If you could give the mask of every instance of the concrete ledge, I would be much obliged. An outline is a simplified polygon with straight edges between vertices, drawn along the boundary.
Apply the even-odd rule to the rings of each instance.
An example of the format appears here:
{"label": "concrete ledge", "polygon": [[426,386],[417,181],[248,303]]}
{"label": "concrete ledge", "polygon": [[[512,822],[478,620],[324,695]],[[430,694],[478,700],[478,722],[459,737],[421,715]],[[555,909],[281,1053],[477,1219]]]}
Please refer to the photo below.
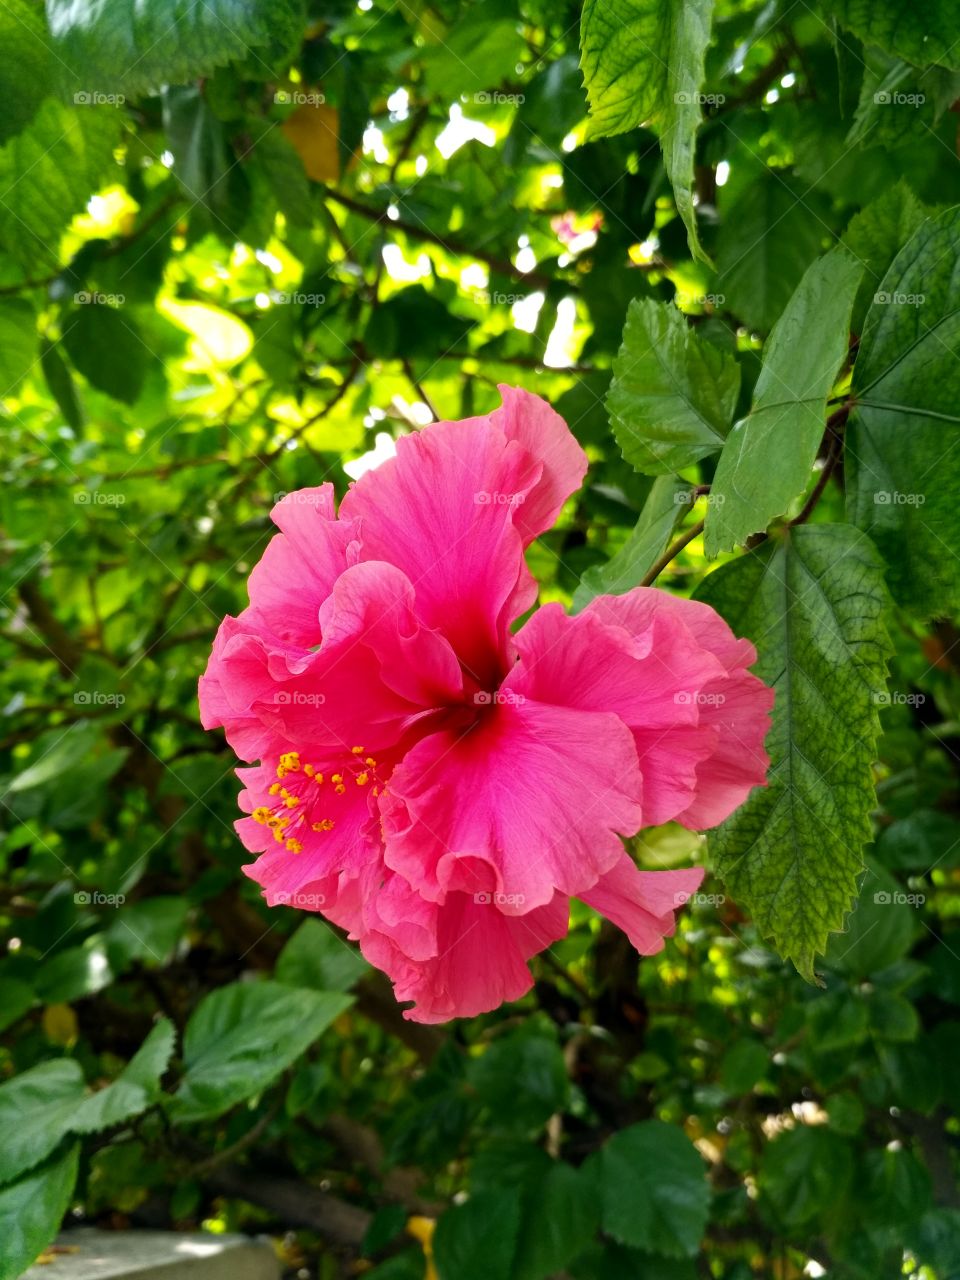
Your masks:
{"label": "concrete ledge", "polygon": [[71,1251],[54,1254],[52,1262],[32,1266],[21,1280],[191,1280],[280,1280],[280,1266],[271,1247],[244,1236],[150,1231],[107,1232],[92,1228],[81,1228],[61,1234],[55,1245]]}

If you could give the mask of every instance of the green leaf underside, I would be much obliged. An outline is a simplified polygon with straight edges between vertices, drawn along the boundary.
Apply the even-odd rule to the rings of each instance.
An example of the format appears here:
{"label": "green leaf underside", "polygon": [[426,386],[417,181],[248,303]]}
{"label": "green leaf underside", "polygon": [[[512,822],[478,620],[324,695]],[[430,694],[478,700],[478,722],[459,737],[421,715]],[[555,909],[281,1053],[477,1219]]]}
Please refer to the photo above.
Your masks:
{"label": "green leaf underside", "polygon": [[581,63],[590,109],[590,137],[616,135],[650,121],[659,130],[665,165],[693,255],[705,259],[698,237],[692,199],[695,139],[702,115],[700,97],[704,79],[705,54],[710,41],[713,0],[609,0],[586,0],[581,18]]}
{"label": "green leaf underside", "polygon": [[844,437],[848,517],[872,538],[888,562],[890,589],[898,602],[927,616],[948,612],[960,603],[960,512],[956,497],[960,481],[960,252],[960,209],[953,209],[923,223],[890,265],[867,317],[853,379],[856,407]]}
{"label": "green leaf underside", "polygon": [[846,525],[799,526],[710,574],[695,595],[718,610],[737,634],[751,638],[759,650],[755,673],[776,690],[776,701],[766,746],[771,762],[767,787],[755,789],[737,812],[709,836],[718,871],[734,896],[749,909],[758,927],[808,980],[813,978],[815,956],[823,952],[829,933],[840,929],[857,895],[857,878],[863,866],[861,851],[871,834],[869,814],[875,801],[871,769],[879,727],[877,707],[885,685],[885,664],[891,648],[882,616],[887,598],[879,559],[869,539]]}
{"label": "green leaf underside", "polygon": [[674,473],[719,450],[730,429],[740,384],[740,369],[735,359],[698,335],[675,306],[646,299],[635,299],[630,303],[621,348],[613,364],[614,375],[606,401],[615,435],[627,461],[640,471],[656,475]]}
{"label": "green leaf underside", "polygon": [[805,489],[824,433],[826,398],[848,348],[850,314],[863,269],[846,251],[837,249],[812,264],[771,333],[749,415],[736,423],[724,446],[712,485],[705,530],[705,550],[710,557],[744,542],[749,535],[766,528]]}
{"label": "green leaf underside", "polygon": [[880,290],[883,278],[901,247],[905,245],[924,220],[924,209],[905,182],[901,180],[852,218],[841,240],[864,265],[864,276],[857,294],[851,324],[855,333],[862,333],[867,312],[875,294]]}
{"label": "green leaf underside", "polygon": [[665,550],[673,530],[689,507],[692,495],[690,487],[672,476],[658,476],[651,484],[637,524],[622,547],[606,564],[586,569],[573,596],[573,611],[579,611],[598,595],[605,594],[618,595],[637,587]]}

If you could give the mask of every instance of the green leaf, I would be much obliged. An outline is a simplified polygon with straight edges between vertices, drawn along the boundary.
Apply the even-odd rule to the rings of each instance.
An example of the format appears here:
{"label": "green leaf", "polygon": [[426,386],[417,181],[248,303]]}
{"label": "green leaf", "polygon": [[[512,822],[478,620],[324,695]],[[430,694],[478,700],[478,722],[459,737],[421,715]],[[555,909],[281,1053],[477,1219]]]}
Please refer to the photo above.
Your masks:
{"label": "green leaf", "polygon": [[32,307],[24,301],[16,299],[1,299],[0,304],[0,399],[8,397],[15,391],[36,362],[38,355],[36,328],[36,320]]}
{"label": "green leaf", "polygon": [[695,1256],[708,1220],[710,1192],[702,1159],[679,1127],[652,1119],[620,1131],[607,1141],[598,1156],[603,1229],[620,1243],[662,1254],[671,1258]]}
{"label": "green leaf", "polygon": [[845,27],[852,31],[865,43],[874,44],[919,66],[935,63],[960,70],[960,47],[957,40],[957,12],[953,0],[929,0],[920,6],[911,0],[824,0],[825,8]]}
{"label": "green leaf", "polygon": [[599,1224],[599,1205],[596,1190],[584,1169],[576,1169],[564,1163],[554,1161],[525,1204],[520,1224],[519,1236],[512,1280],[538,1280],[562,1271],[592,1240]]}
{"label": "green leaf", "polygon": [[50,84],[52,65],[42,8],[21,0],[5,0],[0,9],[0,47],[4,51],[0,65],[0,100],[3,104],[3,111],[0,115],[0,142],[4,142],[27,126],[33,118]]}
{"label": "green leaf", "polygon": [[698,237],[692,199],[695,141],[702,115],[701,107],[706,51],[710,42],[713,0],[585,0],[580,29],[581,63],[590,109],[589,137],[611,136],[650,122],[658,128],[667,173],[673,186],[677,207],[687,229],[690,251],[706,261]]}
{"label": "green leaf", "polygon": [[0,1128],[5,1136],[0,1148],[0,1183],[10,1182],[46,1158],[68,1131],[69,1121],[84,1093],[83,1074],[79,1065],[71,1059],[60,1059],[41,1064],[14,1077],[0,1087]]}
{"label": "green leaf", "polygon": [[160,965],[171,955],[184,929],[188,912],[188,904],[184,898],[171,895],[159,895],[140,902],[121,906],[107,930],[106,940],[112,967],[120,971],[136,960],[153,967]]}
{"label": "green leaf", "polygon": [[19,1181],[0,1189],[0,1239],[4,1243],[0,1255],[0,1280],[17,1280],[55,1236],[70,1204],[77,1176],[80,1145],[75,1144]]}
{"label": "green leaf", "polygon": [[69,1123],[69,1131],[76,1133],[90,1133],[114,1126],[140,1114],[160,1096],[160,1080],[167,1068],[174,1051],[176,1036],[174,1025],[166,1018],[162,1018],[151,1030],[141,1047],[115,1080],[104,1088],[84,1099],[76,1109]]}
{"label": "green leaf", "polygon": [[599,594],[621,594],[638,585],[664,551],[675,526],[689,508],[693,493],[689,486],[671,476],[659,476],[651,483],[638,521],[622,548],[604,565],[592,567],[585,571],[573,597],[574,610],[580,610]]}
{"label": "green leaf", "polygon": [[[62,343],[77,370],[95,387],[116,399],[132,405],[138,398],[146,375],[148,350],[140,336],[132,317],[109,305],[91,301],[73,309],[63,320]],[[89,296],[80,294],[82,303]]]}
{"label": "green leaf", "polygon": [[902,179],[891,187],[852,218],[841,240],[864,266],[864,277],[857,292],[851,323],[853,330],[860,334],[869,306],[895,256],[923,221],[925,210]]}
{"label": "green leaf", "polygon": [[448,101],[458,101],[460,94],[480,95],[474,99],[480,105],[490,98],[480,92],[497,87],[522,57],[525,47],[514,9],[502,0],[480,0],[464,10],[462,16],[445,31],[438,30],[435,16],[424,21],[423,32],[431,42],[421,55],[425,79],[431,91]]}
{"label": "green leaf", "polygon": [[829,932],[839,929],[857,894],[857,877],[863,866],[861,851],[871,834],[869,814],[874,802],[872,771],[879,725],[877,705],[884,686],[889,643],[883,617],[887,599],[879,559],[868,539],[846,525],[798,526],[710,574],[695,595],[718,610],[737,634],[753,640],[760,654],[754,672],[776,689],[773,723],[765,744],[771,760],[767,787],[754,790],[745,802],[709,839],[717,870],[735,896],[750,910],[758,927],[811,980],[815,955],[823,951]]}
{"label": "green leaf", "polygon": [[916,914],[916,905],[893,877],[881,867],[868,864],[856,908],[849,916],[843,933],[832,937],[826,950],[826,961],[830,967],[852,976],[863,979],[894,964],[908,954],[916,937],[919,926]]}
{"label": "green leaf", "polygon": [[439,1219],[433,1241],[434,1258],[439,1280],[514,1280],[513,1260],[520,1220],[519,1199],[512,1190],[476,1194],[464,1203],[449,1210]]}
{"label": "green leaf", "polygon": [[729,208],[721,199],[722,218],[717,247],[718,288],[725,299],[724,306],[753,330],[767,334],[789,301],[808,266],[819,254],[825,226],[811,209],[812,195],[795,189],[788,178],[777,171],[767,170],[743,187]]}
{"label": "green leaf", "polygon": [[39,275],[43,268],[59,265],[59,236],[69,220],[103,184],[111,168],[120,176],[113,157],[121,126],[121,114],[113,107],[92,105],[74,109],[49,98],[41,106],[30,126],[0,149],[0,246],[19,264],[27,277]]}
{"label": "green leaf", "polygon": [[79,400],[71,372],[60,354],[57,344],[43,335],[40,345],[40,363],[49,390],[68,425],[78,434],[82,431],[84,423],[83,410]]}
{"label": "green leaf", "polygon": [[33,1006],[35,998],[33,988],[25,982],[4,975],[0,984],[0,1033],[16,1022]]}
{"label": "green leaf", "polygon": [[847,1141],[824,1126],[801,1125],[779,1136],[765,1148],[761,1164],[759,1181],[761,1189],[772,1203],[780,1220],[789,1227],[797,1227],[823,1212],[824,1207],[835,1203],[846,1189],[852,1176],[853,1164],[851,1149]]}
{"label": "green leaf", "polygon": [[183,1056],[186,1072],[176,1096],[174,1113],[178,1123],[214,1117],[266,1088],[311,1045],[333,1020],[353,1002],[349,996],[291,988],[275,982],[243,983],[237,982],[212,992],[203,999],[190,1018],[185,1031]]}
{"label": "green leaf", "polygon": [[725,1091],[735,1095],[748,1094],[766,1074],[770,1063],[770,1054],[761,1042],[750,1039],[742,1039],[735,1042],[723,1056],[720,1066],[720,1079]]}
{"label": "green leaf", "polygon": [[888,269],[866,321],[852,384],[856,405],[846,432],[845,467],[849,519],[871,536],[889,566],[890,589],[898,602],[926,616],[947,613],[960,605],[960,564],[953,550],[960,544],[960,508],[954,498],[960,483],[960,412],[957,405],[960,398],[960,310],[957,305],[956,278],[960,260],[960,209],[952,209],[921,225]]}
{"label": "green leaf", "polygon": [[562,1051],[554,1041],[525,1031],[519,1031],[494,1041],[480,1057],[470,1062],[468,1078],[482,1104],[489,1110],[493,1128],[538,1128],[566,1105],[569,1085]]}
{"label": "green leaf", "polygon": [[812,264],[770,334],[750,413],[735,425],[724,446],[711,489],[704,536],[705,552],[710,558],[745,541],[750,534],[763,530],[805,489],[824,433],[826,398],[848,349],[850,312],[863,269],[847,252],[837,249]]}
{"label": "green leaf", "polygon": [[306,919],[286,944],[277,960],[276,977],[278,981],[292,987],[304,987],[322,991],[347,992],[369,969],[368,964],[356,950],[339,938],[327,924],[315,919]]}
{"label": "green leaf", "polygon": [[179,85],[209,74],[217,67],[252,56],[262,66],[273,50],[288,42],[293,34],[302,31],[304,16],[301,0],[204,0],[202,4],[184,6],[169,0],[112,0],[111,4],[79,5],[70,0],[47,0],[47,16],[55,51],[68,68],[77,68],[74,77],[84,90],[141,96],[166,84]]}
{"label": "green leaf", "polygon": [[629,304],[622,345],[613,365],[614,375],[606,400],[614,432],[626,459],[639,471],[657,475],[674,473],[721,449],[730,429],[740,385],[740,369],[735,359],[699,336],[676,306],[647,299],[635,299]]}

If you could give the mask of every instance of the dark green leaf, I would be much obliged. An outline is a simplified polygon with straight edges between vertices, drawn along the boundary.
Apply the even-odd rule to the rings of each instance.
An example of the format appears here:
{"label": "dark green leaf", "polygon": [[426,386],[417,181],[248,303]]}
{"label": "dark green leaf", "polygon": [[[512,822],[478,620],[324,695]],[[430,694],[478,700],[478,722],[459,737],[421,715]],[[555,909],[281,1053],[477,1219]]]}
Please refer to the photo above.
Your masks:
{"label": "dark green leaf", "polygon": [[277,961],[276,976],[278,981],[292,987],[305,987],[320,991],[335,992],[349,990],[370,967],[362,956],[349,944],[341,940],[327,924],[315,919],[307,919],[299,927],[284,947]]}
{"label": "dark green leaf", "polygon": [[800,525],[710,575],[696,595],[725,616],[737,634],[753,639],[760,653],[755,672],[776,689],[773,726],[765,744],[771,758],[768,786],[754,791],[743,806],[710,836],[717,869],[734,895],[750,909],[759,928],[810,979],[815,956],[824,949],[829,932],[840,929],[857,893],[857,876],[862,867],[861,850],[870,836],[869,814],[875,800],[871,770],[879,724],[876,705],[883,690],[889,643],[883,619],[887,596],[876,551],[865,537],[843,525]]}
{"label": "dark green leaf", "polygon": [[79,1146],[73,1145],[17,1182],[0,1189],[0,1241],[4,1242],[0,1256],[0,1280],[16,1280],[53,1239],[69,1206],[77,1178]]}
{"label": "dark green leaf", "polygon": [[473,1196],[464,1204],[450,1209],[438,1221],[433,1243],[435,1262],[439,1280],[514,1280],[513,1261],[519,1226],[520,1214],[518,1198],[513,1192],[492,1192]]}
{"label": "dark green leaf", "polygon": [[146,377],[148,350],[138,331],[133,317],[112,306],[91,300],[95,296],[80,294],[81,303],[64,317],[62,343],[75,367],[95,387],[116,399],[131,404],[137,400]]}
{"label": "dark green leaf", "polygon": [[824,0],[825,8],[866,43],[875,44],[918,65],[937,63],[960,70],[960,50],[957,43],[957,14],[951,0],[929,0],[928,4],[918,6],[910,0]]}

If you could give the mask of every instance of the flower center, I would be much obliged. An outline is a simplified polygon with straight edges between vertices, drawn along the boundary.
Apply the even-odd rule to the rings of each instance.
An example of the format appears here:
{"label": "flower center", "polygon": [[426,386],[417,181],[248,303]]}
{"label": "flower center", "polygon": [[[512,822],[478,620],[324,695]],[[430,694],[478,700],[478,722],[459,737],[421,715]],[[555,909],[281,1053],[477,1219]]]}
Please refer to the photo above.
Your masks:
{"label": "flower center", "polygon": [[307,832],[324,833],[334,829],[337,820],[329,814],[343,808],[343,798],[352,787],[370,788],[373,797],[380,795],[381,781],[377,773],[377,761],[360,746],[354,746],[344,759],[322,767],[302,760],[299,751],[287,752],[280,756],[276,771],[277,780],[267,789],[275,803],[258,806],[251,815],[256,822],[271,828],[275,840],[292,853],[299,854],[304,849],[303,838]]}

